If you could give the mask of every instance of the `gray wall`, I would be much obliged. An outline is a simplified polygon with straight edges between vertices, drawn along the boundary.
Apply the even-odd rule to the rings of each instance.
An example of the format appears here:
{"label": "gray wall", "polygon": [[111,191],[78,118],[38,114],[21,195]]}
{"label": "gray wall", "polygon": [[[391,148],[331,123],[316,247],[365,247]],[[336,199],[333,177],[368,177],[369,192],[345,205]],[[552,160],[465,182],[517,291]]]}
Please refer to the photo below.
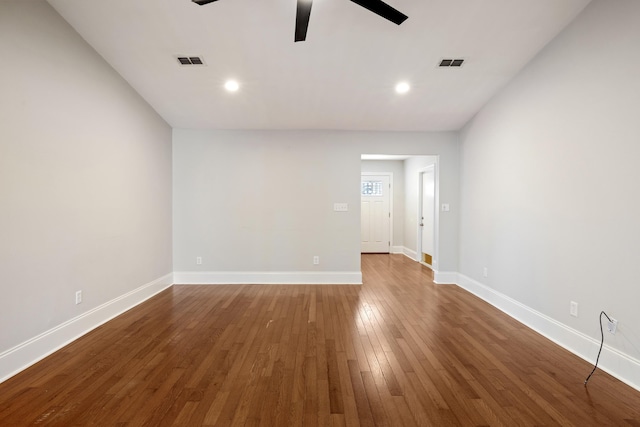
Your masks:
{"label": "gray wall", "polygon": [[[174,271],[360,271],[360,202],[359,185],[361,166],[361,154],[395,154],[440,155],[441,173],[445,196],[458,199],[458,141],[455,133],[422,133],[311,131],[206,131],[174,129],[173,148],[174,236]],[[441,263],[454,272],[457,268],[457,216],[451,215],[441,226],[441,236],[449,250]],[[333,213],[333,202],[349,203],[350,211],[345,213]],[[312,266],[313,254],[321,257],[321,266]],[[203,265],[196,265],[196,256],[203,256]]]}
{"label": "gray wall", "polygon": [[[637,45],[640,40],[640,2],[633,0],[593,1],[576,20],[541,52],[501,94],[493,99],[464,129],[461,135],[461,169],[460,272],[558,321],[599,340],[598,314],[603,310],[620,321],[618,335],[606,335],[607,343],[638,360],[640,356],[640,286],[637,281],[640,276],[640,170],[637,163],[640,158],[640,50]],[[579,302],[579,318],[569,316],[570,301]],[[484,265],[489,269],[488,278],[481,277]]]}
{"label": "gray wall", "polygon": [[[42,1],[21,1],[5,0],[0,3],[0,52],[4,59],[0,71],[0,202],[0,264],[2,297],[0,301],[0,353],[87,311],[171,272],[171,129],[48,4]],[[75,306],[74,291],[82,289],[84,302]]]}

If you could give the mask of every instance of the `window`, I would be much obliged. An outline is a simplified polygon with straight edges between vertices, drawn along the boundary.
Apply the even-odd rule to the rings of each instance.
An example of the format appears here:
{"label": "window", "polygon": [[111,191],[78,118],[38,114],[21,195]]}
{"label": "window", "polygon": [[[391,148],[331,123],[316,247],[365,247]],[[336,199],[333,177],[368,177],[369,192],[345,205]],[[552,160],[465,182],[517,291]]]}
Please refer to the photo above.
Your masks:
{"label": "window", "polygon": [[361,195],[368,196],[382,196],[382,181],[362,181]]}

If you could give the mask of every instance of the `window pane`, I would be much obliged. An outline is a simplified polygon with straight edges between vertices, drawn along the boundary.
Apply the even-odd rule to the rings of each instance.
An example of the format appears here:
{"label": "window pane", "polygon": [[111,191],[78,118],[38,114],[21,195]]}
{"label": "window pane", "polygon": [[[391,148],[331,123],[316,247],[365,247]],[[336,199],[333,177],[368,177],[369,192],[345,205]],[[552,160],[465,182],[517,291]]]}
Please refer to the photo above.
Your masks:
{"label": "window pane", "polygon": [[361,194],[367,196],[382,196],[382,181],[362,181]]}

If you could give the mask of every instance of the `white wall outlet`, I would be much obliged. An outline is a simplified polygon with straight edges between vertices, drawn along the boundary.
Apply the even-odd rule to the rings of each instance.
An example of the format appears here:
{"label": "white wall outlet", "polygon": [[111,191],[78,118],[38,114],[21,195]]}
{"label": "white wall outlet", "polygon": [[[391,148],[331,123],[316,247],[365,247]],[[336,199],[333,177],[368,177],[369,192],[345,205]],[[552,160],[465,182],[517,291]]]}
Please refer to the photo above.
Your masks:
{"label": "white wall outlet", "polygon": [[616,333],[618,322],[616,319],[612,318],[608,322],[608,330],[610,333],[615,335]]}
{"label": "white wall outlet", "polygon": [[450,211],[450,205],[445,203],[443,203],[441,208],[443,212],[447,212]]}
{"label": "white wall outlet", "polygon": [[198,256],[197,258],[196,256],[196,263],[197,265],[201,265],[202,263],[202,257]]}
{"label": "white wall outlet", "polygon": [[82,291],[80,290],[75,292],[75,303],[76,305],[81,303],[82,301]]}
{"label": "white wall outlet", "polygon": [[489,268],[485,267],[483,269],[483,277],[486,278],[488,277],[488,269]]}
{"label": "white wall outlet", "polygon": [[313,259],[313,264],[315,265],[319,265],[320,263],[320,261],[319,256],[314,256]]}
{"label": "white wall outlet", "polygon": [[570,315],[576,317],[578,317],[578,303],[573,301],[571,301],[570,304]]}

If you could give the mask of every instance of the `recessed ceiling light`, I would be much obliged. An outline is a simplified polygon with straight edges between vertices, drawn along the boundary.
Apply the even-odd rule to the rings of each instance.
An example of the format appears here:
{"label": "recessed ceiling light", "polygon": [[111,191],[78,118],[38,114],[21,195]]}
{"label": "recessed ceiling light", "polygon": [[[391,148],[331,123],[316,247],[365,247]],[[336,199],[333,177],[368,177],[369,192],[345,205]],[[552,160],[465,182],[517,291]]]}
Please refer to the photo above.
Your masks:
{"label": "recessed ceiling light", "polygon": [[395,89],[398,94],[403,94],[408,92],[410,88],[410,85],[406,82],[401,82],[396,85]]}
{"label": "recessed ceiling light", "polygon": [[229,80],[225,82],[224,86],[226,90],[230,92],[234,92],[238,91],[239,87],[239,83],[237,81],[233,80]]}

